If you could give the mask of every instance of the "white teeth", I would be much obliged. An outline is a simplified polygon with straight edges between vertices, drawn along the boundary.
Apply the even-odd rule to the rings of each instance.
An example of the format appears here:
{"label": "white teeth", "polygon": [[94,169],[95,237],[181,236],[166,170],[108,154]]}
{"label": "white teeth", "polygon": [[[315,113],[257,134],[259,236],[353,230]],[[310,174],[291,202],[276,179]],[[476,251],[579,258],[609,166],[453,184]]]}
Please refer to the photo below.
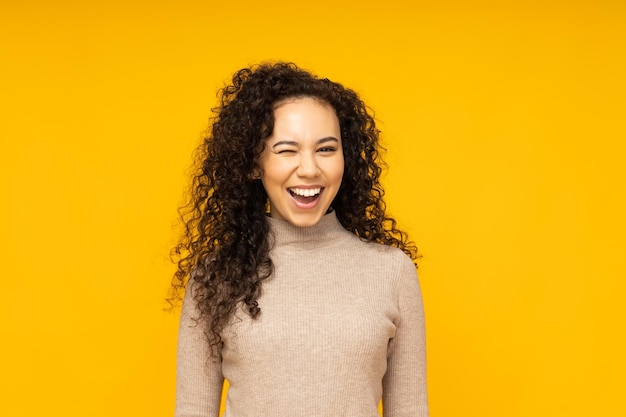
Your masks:
{"label": "white teeth", "polygon": [[294,194],[306,197],[309,197],[317,195],[321,192],[321,188],[307,189],[293,188],[289,188],[289,191],[293,193]]}

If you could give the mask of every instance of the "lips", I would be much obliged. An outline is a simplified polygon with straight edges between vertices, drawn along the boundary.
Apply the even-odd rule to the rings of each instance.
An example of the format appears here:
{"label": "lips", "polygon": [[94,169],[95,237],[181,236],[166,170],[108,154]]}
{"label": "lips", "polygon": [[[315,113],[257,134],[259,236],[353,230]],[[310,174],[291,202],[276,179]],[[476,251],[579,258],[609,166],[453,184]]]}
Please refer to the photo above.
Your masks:
{"label": "lips", "polygon": [[288,192],[294,200],[297,206],[301,208],[311,208],[315,206],[319,200],[319,197],[323,191],[323,187],[305,188],[296,187],[288,188]]}

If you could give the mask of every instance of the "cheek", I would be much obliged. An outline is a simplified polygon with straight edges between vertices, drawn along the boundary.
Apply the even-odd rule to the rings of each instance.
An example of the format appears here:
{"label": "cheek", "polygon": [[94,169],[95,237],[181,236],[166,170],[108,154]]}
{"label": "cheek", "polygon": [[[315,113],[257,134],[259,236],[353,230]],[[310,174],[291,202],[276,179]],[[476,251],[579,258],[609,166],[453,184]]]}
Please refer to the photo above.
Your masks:
{"label": "cheek", "polygon": [[333,162],[332,166],[330,168],[330,172],[332,172],[332,177],[335,181],[339,181],[340,182],[343,177],[345,167],[344,163],[344,159],[341,155],[337,160]]}
{"label": "cheek", "polygon": [[262,174],[261,178],[264,185],[266,189],[269,187],[275,187],[279,186],[288,179],[290,171],[288,164],[282,163],[279,161],[271,161],[271,160],[261,165],[262,170]]}

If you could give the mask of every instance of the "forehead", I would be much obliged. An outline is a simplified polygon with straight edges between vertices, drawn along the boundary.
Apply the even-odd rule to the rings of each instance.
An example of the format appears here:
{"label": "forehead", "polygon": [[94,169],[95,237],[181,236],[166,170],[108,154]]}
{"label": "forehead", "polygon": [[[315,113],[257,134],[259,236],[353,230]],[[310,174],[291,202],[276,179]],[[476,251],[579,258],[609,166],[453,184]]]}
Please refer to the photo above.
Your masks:
{"label": "forehead", "polygon": [[313,134],[325,132],[339,135],[339,122],[333,107],[324,101],[315,98],[307,97],[300,97],[284,100],[277,104],[274,109],[274,135],[281,132],[286,133],[291,132],[295,134]]}

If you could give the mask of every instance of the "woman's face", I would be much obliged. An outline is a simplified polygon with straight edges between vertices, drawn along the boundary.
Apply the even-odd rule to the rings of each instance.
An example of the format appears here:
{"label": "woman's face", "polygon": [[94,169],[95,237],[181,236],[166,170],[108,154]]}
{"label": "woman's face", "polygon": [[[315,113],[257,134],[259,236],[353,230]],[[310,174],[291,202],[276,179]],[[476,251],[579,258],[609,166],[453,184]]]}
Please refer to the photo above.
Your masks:
{"label": "woman's face", "polygon": [[274,128],[259,159],[259,166],[262,175],[261,180],[270,200],[270,215],[278,219],[286,220],[296,226],[305,227],[316,225],[329,208],[340,187],[344,169],[344,161],[339,122],[334,110],[331,106],[316,99],[308,97],[288,99],[278,104],[274,111]]}

